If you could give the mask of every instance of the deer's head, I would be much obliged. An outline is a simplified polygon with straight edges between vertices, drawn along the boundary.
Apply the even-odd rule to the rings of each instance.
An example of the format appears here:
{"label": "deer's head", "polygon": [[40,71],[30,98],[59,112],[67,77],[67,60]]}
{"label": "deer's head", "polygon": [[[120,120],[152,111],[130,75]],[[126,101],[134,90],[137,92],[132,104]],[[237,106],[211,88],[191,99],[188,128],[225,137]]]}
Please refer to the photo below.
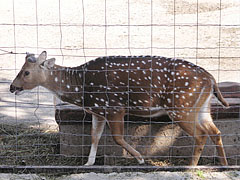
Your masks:
{"label": "deer's head", "polygon": [[15,95],[18,95],[25,90],[30,90],[45,83],[47,79],[47,74],[49,69],[53,68],[53,67],[55,63],[55,58],[49,59],[47,59],[47,55],[46,51],[44,51],[37,57],[36,58],[34,54],[27,54],[25,60],[25,62],[20,71],[10,86],[10,92],[14,93],[15,91]]}

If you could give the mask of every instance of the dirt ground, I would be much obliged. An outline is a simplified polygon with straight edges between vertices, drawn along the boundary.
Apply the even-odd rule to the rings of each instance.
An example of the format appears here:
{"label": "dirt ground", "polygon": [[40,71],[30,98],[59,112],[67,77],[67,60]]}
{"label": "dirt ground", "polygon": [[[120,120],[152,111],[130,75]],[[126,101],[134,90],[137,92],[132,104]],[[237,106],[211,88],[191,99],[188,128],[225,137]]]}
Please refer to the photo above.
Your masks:
{"label": "dirt ground", "polygon": [[193,171],[189,172],[161,172],[143,173],[139,172],[113,173],[106,174],[100,173],[86,173],[78,174],[64,175],[59,177],[39,175],[33,174],[0,174],[0,180],[11,180],[15,179],[22,180],[104,180],[139,180],[160,180],[158,179],[165,180],[187,180],[185,179],[198,180],[204,179],[213,180],[238,180],[240,177],[240,172],[238,171],[217,172],[197,171]]}
{"label": "dirt ground", "polygon": [[[66,66],[76,66],[99,56],[122,55],[156,55],[186,59],[203,67],[213,74],[218,82],[229,81],[240,82],[240,60],[239,56],[240,40],[240,0],[199,0],[197,5],[196,0],[179,0],[174,4],[174,0],[124,0],[120,1],[100,0],[83,1],[75,0],[32,0],[10,1],[0,0],[0,120],[0,124],[20,124],[39,129],[43,129],[47,132],[57,132],[58,128],[54,115],[54,99],[52,94],[43,88],[37,88],[21,96],[15,96],[9,92],[9,86],[24,62],[25,53],[29,52],[38,54],[45,49],[50,57],[55,57],[58,64]],[[93,173],[73,175],[66,177],[58,177],[57,179],[135,179],[156,179],[160,177],[168,179],[202,179],[201,174],[191,173],[180,173],[156,172],[147,174],[137,173],[110,174],[106,175]],[[206,179],[239,179],[239,172],[225,172],[223,173],[202,173]],[[42,179],[37,175],[11,175],[1,174],[0,179]]]}

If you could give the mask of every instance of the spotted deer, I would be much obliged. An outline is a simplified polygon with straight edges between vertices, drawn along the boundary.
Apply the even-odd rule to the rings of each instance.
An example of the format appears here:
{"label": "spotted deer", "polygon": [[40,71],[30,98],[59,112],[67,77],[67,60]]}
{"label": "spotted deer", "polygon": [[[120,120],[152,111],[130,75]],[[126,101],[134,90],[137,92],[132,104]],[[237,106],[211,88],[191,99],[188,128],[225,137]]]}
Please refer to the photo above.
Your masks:
{"label": "spotted deer", "polygon": [[140,153],[128,144],[124,139],[124,116],[128,114],[143,117],[157,117],[166,114],[182,128],[185,132],[194,137],[195,143],[193,154],[190,165],[197,165],[208,135],[216,146],[221,165],[227,165],[227,162],[219,129],[214,124],[210,114],[210,101],[214,94],[224,107],[229,107],[228,103],[224,100],[213,76],[204,69],[185,60],[168,58],[157,56],[117,56],[101,57],[77,67],[63,67],[55,64],[55,58],[47,59],[47,54],[44,50],[37,58],[34,54],[27,54],[25,63],[19,73],[14,80],[10,87],[10,91],[18,95],[25,90],[29,90],[39,86],[45,87],[62,100],[76,105],[81,107],[88,113],[92,114],[92,127],[91,134],[92,142],[88,162],[84,165],[94,165],[98,144],[106,122],[107,122],[111,130],[112,136],[116,143],[128,151],[140,164],[144,164],[144,160]]}

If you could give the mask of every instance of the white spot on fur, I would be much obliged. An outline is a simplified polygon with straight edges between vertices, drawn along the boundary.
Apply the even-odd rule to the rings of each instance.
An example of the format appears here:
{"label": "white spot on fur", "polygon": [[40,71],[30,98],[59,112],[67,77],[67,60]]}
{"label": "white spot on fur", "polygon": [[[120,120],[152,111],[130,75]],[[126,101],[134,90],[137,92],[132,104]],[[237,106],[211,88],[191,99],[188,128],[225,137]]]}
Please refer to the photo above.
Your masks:
{"label": "white spot on fur", "polygon": [[168,103],[171,103],[171,99],[169,98],[167,98]]}

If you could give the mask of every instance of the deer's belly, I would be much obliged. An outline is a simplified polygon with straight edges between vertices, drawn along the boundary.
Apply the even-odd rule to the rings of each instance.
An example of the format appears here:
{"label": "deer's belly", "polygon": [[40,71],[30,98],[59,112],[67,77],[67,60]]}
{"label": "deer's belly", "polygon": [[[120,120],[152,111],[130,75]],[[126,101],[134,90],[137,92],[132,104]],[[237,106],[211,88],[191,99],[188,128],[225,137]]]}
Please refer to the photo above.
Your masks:
{"label": "deer's belly", "polygon": [[148,110],[138,111],[130,111],[129,114],[142,117],[157,117],[165,115],[167,115],[166,111],[164,109],[160,108],[149,108]]}

